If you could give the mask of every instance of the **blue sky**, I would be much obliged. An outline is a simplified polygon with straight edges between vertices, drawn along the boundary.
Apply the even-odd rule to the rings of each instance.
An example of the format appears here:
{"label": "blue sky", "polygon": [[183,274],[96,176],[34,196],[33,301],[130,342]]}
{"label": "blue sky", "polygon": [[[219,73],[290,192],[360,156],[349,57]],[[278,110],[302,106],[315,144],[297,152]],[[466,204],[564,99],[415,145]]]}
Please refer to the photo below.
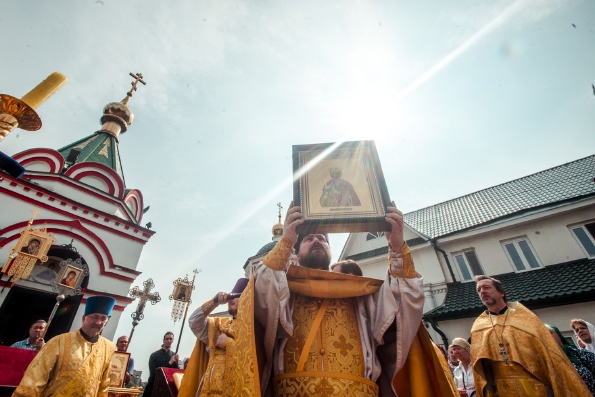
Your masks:
{"label": "blue sky", "polygon": [[[592,154],[594,150],[595,98],[591,84],[595,83],[595,2],[578,0],[494,1],[302,1],[298,2],[87,0],[82,1],[8,2],[0,15],[6,51],[0,69],[0,92],[20,97],[55,70],[65,73],[70,82],[38,110],[45,126],[38,132],[15,131],[1,143],[1,150],[11,155],[32,147],[58,148],[97,131],[103,105],[123,99],[130,86],[129,72],[142,72],[147,82],[130,100],[136,121],[119,141],[127,187],[140,189],[151,208],[144,218],[157,233],[144,248],[138,267],[143,273],[135,285],[152,276],[162,297],[170,296],[173,280],[201,268],[191,309],[234,285],[247,258],[270,240],[279,200],[286,207],[291,198],[291,145],[365,139],[375,139],[391,196],[405,213]],[[166,298],[157,305],[148,307],[130,348],[138,369],[147,370],[148,354],[159,347],[164,331],[180,329],[170,321],[171,304]],[[129,334],[132,305],[123,314],[117,334]],[[184,331],[181,355],[188,356],[194,342],[188,329]],[[341,251],[346,235],[330,236],[335,258]]]}

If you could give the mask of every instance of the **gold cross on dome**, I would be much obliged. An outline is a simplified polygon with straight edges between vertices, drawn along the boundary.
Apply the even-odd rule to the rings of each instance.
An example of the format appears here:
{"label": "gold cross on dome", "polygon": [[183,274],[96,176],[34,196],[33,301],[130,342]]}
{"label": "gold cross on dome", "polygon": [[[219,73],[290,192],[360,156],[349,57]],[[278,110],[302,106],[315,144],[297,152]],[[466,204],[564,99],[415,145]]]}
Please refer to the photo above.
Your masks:
{"label": "gold cross on dome", "polygon": [[281,212],[283,208],[281,204],[281,202],[280,202],[278,203],[277,204],[277,205],[279,209],[279,216],[278,214],[279,219],[279,223],[281,223]]}
{"label": "gold cross on dome", "polygon": [[146,85],[146,82],[141,79],[143,79],[143,75],[140,73],[132,74],[134,73],[129,73],[129,75],[135,79],[135,81],[131,83],[132,87],[130,91],[126,94],[130,97],[132,97],[132,93],[137,90],[137,85],[139,82],[143,84],[144,85]]}

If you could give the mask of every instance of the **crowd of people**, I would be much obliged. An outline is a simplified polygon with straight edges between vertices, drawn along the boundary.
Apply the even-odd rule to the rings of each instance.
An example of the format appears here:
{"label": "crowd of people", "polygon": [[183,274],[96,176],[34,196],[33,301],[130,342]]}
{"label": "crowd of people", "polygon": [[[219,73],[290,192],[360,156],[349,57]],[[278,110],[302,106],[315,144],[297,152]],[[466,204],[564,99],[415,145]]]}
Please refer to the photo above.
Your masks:
{"label": "crowd of people", "polygon": [[[389,250],[385,280],[365,278],[357,262],[349,260],[332,264],[328,235],[318,233],[299,235],[296,230],[303,222],[299,207],[290,206],[286,216],[282,238],[254,269],[252,277],[239,279],[231,292],[221,292],[193,312],[188,325],[209,352],[206,370],[195,370],[199,354],[196,349],[189,361],[182,385],[196,385],[190,395],[200,397],[228,395],[274,396],[281,397],[326,395],[331,396],[502,396],[588,396],[595,392],[595,328],[583,319],[572,320],[571,325],[579,342],[578,348],[554,326],[544,324],[537,316],[519,302],[508,302],[503,285],[496,279],[486,276],[475,277],[477,293],[487,310],[476,319],[468,338],[453,338],[447,353],[432,341],[422,322],[424,297],[423,278],[416,270],[408,247],[403,238],[403,215],[394,207],[388,207],[386,220],[392,227],[386,234]],[[15,347],[40,350],[26,372],[14,396],[107,396],[110,358],[114,350],[127,351],[128,337],[119,337],[115,345],[100,335],[115,302],[111,297],[95,296],[87,299],[81,329],[52,338],[46,344],[42,337],[46,322],[38,321],[32,325],[27,339],[16,343]],[[179,368],[179,355],[171,350],[174,334],[166,332],[160,349],[151,354],[149,361],[149,378],[143,396],[153,397],[156,369],[160,367]],[[215,308],[226,303],[230,317],[210,317]],[[131,360],[127,372],[131,374],[135,363]]]}

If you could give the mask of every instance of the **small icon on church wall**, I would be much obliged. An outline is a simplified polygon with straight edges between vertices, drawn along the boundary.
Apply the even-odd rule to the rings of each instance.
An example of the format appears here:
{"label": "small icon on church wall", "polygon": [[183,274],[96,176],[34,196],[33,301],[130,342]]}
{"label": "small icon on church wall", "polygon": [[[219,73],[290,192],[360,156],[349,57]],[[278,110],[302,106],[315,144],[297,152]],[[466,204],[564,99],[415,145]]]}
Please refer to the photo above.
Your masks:
{"label": "small icon on church wall", "polygon": [[67,265],[64,269],[60,277],[60,280],[57,285],[67,288],[71,289],[75,289],[75,287],[83,272],[83,270],[70,265]]}

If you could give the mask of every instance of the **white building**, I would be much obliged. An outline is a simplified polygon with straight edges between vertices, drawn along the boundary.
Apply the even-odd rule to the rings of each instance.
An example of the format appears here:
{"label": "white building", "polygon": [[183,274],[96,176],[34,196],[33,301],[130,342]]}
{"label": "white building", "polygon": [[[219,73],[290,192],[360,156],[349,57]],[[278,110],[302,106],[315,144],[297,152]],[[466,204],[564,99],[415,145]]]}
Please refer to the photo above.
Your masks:
{"label": "white building", "polygon": [[0,259],[3,264],[19,237],[19,233],[26,225],[34,209],[38,208],[42,214],[35,219],[34,227],[44,224],[57,240],[48,253],[49,260],[41,265],[37,264],[28,280],[22,280],[11,287],[6,284],[6,274],[0,282],[0,289],[7,287],[0,295],[0,344],[10,344],[26,337],[29,324],[35,319],[48,317],[56,301],[57,292],[52,290],[50,283],[56,276],[56,265],[65,259],[81,257],[88,266],[90,275],[83,281],[83,294],[67,298],[61,305],[48,331],[48,337],[79,328],[87,297],[95,295],[110,295],[117,301],[111,318],[102,335],[112,340],[122,311],[132,301],[127,295],[132,283],[140,273],[137,269],[141,251],[154,232],[141,226],[143,214],[143,197],[140,191],[126,187],[118,146],[121,133],[125,132],[133,120],[133,113],[128,107],[131,93],[123,101],[108,104],[104,109],[100,130],[60,149],[38,148],[25,150],[13,156],[28,170],[19,180],[0,171]]}
{"label": "white building", "polygon": [[[416,268],[424,277],[425,300],[424,319],[435,343],[448,343],[455,337],[468,338],[475,318],[485,309],[478,297],[472,280],[475,275],[486,274],[499,279],[505,286],[509,301],[519,301],[532,310],[546,323],[558,326],[566,337],[573,336],[569,323],[572,318],[582,318],[593,323],[595,318],[595,155],[565,164],[403,215],[406,224],[405,237],[411,249]],[[381,233],[357,233],[349,236],[340,259],[353,259],[359,263],[365,276],[383,278],[387,265],[387,242]]]}

